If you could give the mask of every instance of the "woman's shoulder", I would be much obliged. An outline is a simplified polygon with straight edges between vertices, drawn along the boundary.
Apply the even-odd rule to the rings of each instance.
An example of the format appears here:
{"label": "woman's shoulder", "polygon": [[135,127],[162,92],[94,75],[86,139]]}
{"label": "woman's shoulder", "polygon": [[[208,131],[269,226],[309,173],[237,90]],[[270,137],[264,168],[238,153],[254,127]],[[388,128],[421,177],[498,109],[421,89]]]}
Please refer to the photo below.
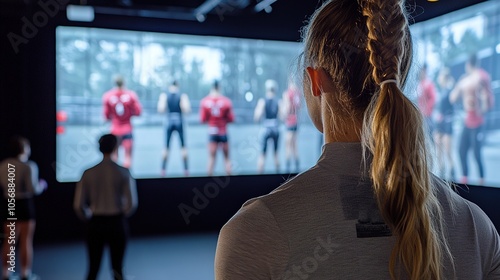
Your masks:
{"label": "woman's shoulder", "polygon": [[485,228],[490,228],[494,227],[490,219],[482,209],[476,204],[466,199],[458,194],[462,191],[468,191],[462,187],[442,183],[438,183],[436,186],[438,199],[441,203],[444,213],[444,219],[447,220],[447,224],[458,230],[462,229],[467,231],[474,229],[477,234],[482,234]]}
{"label": "woman's shoulder", "polygon": [[280,186],[268,194],[253,198],[245,202],[239,210],[228,223],[243,223],[248,226],[254,223],[261,226],[264,224],[275,223],[278,227],[283,217],[306,205],[306,201],[315,186],[314,181],[319,177],[314,167],[288,180]]}

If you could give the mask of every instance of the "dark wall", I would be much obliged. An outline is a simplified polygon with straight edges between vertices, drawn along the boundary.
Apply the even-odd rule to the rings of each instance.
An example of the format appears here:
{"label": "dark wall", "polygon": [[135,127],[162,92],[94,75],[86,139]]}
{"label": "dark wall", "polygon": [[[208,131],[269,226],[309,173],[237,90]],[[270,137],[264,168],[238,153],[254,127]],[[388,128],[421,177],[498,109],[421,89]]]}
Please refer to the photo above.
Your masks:
{"label": "dark wall", "polygon": [[[32,140],[32,159],[39,164],[41,176],[49,182],[49,189],[42,195],[36,199],[37,211],[37,231],[36,238],[37,242],[67,239],[80,238],[84,227],[73,213],[72,205],[75,184],[61,184],[56,181],[53,166],[55,159],[55,28],[59,25],[75,25],[66,21],[64,11],[59,12],[55,17],[49,17],[47,23],[32,33],[26,43],[20,44],[17,54],[6,36],[11,32],[22,35],[23,24],[22,17],[32,21],[33,16],[42,9],[34,3],[13,0],[0,3],[0,101],[0,156],[4,158],[6,137],[13,134],[22,134]],[[134,235],[159,234],[190,231],[217,230],[237,211],[243,202],[250,198],[267,193],[278,186],[286,179],[282,176],[240,176],[236,177],[138,180],[139,207],[137,212],[131,219],[131,230]],[[307,5],[281,14],[278,8],[273,16],[264,13],[250,17],[227,17],[223,19],[216,16],[209,17],[203,24],[192,21],[177,21],[116,16],[97,17],[92,24],[78,24],[85,26],[195,34],[203,34],[297,41],[300,37],[299,30],[307,16],[313,12],[314,6]],[[478,203],[487,213],[499,229],[500,225],[500,211],[495,211],[496,201],[500,201],[500,189],[471,187],[469,193],[461,193],[466,197]],[[179,206],[187,213],[192,210],[188,224],[181,213]],[[202,193],[208,193],[208,198]]]}

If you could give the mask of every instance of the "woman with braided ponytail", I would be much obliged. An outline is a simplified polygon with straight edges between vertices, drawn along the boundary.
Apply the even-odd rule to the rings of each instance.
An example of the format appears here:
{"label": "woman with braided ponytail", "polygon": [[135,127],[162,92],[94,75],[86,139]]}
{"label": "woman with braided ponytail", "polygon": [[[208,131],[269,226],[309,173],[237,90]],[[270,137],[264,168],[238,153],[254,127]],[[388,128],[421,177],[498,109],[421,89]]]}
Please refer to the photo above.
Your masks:
{"label": "woman with braided ponytail", "polygon": [[322,154],[316,165],[287,182],[269,194],[246,202],[237,214],[223,227],[219,237],[215,263],[216,280],[255,279],[409,279],[413,280],[456,279],[500,279],[500,239],[496,230],[486,215],[477,206],[453,193],[447,185],[431,174],[421,113],[403,94],[412,58],[412,44],[403,0],[330,0],[316,11],[304,31],[304,52],[302,56],[304,95],[310,116],[317,129],[323,132],[325,143]]}

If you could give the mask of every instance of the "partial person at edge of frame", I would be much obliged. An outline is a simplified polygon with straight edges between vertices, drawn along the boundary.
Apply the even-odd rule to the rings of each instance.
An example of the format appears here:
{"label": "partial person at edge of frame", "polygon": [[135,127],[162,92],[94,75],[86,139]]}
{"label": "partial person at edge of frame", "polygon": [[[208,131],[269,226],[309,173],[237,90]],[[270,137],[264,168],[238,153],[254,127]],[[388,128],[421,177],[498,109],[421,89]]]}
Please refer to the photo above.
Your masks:
{"label": "partial person at edge of frame", "polygon": [[12,136],[9,142],[8,158],[4,159],[0,164],[0,186],[3,194],[1,203],[2,211],[1,215],[4,227],[4,236],[11,236],[10,232],[15,231],[15,239],[4,239],[2,247],[2,273],[3,279],[10,279],[12,274],[8,267],[13,267],[11,262],[12,248],[15,252],[16,243],[20,243],[20,248],[21,280],[35,280],[40,278],[37,275],[32,273],[33,255],[33,240],[36,224],[36,216],[34,200],[34,196],[42,193],[47,187],[47,182],[43,179],[39,179],[39,172],[38,165],[33,161],[29,160],[31,153],[31,148],[29,140],[20,136]]}

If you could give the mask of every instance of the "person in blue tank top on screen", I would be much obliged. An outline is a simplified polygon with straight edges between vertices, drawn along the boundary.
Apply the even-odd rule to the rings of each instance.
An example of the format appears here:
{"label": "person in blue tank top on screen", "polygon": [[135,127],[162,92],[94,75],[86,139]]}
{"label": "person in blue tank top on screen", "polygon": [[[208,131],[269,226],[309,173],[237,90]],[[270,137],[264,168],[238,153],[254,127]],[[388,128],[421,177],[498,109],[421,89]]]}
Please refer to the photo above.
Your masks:
{"label": "person in blue tank top on screen", "polygon": [[191,106],[187,94],[180,92],[179,86],[177,81],[173,81],[166,93],[161,93],[158,102],[157,109],[159,113],[166,113],[167,118],[165,128],[165,148],[163,152],[161,170],[161,175],[163,178],[166,174],[167,161],[170,149],[171,138],[173,133],[177,132],[179,137],[183,162],[184,173],[185,177],[189,175],[188,162],[188,155],[185,140],[183,120],[183,115],[187,114],[191,112]]}
{"label": "person in blue tank top on screen", "polygon": [[273,154],[276,173],[279,173],[279,161],[278,146],[280,133],[279,128],[280,121],[279,120],[281,113],[281,102],[277,99],[276,94],[278,85],[276,81],[272,80],[267,80],[265,83],[265,87],[266,91],[265,98],[260,98],[254,112],[254,120],[257,122],[262,121],[264,129],[262,140],[262,152],[258,161],[258,173],[263,173],[268,142],[271,140],[273,144]]}
{"label": "person in blue tank top on screen", "polygon": [[[368,279],[372,280],[391,279],[430,280],[459,279],[500,279],[500,238],[495,227],[487,216],[479,207],[456,194],[448,184],[431,173],[424,118],[414,103],[403,94],[412,60],[412,40],[404,0],[331,0],[324,3],[313,15],[304,31],[304,48],[300,64],[304,97],[310,118],[317,129],[323,133],[325,142],[322,154],[314,166],[291,179],[269,194],[249,200],[222,228],[218,240],[215,261],[215,280]],[[310,137],[310,151],[314,151],[315,137]]]}

